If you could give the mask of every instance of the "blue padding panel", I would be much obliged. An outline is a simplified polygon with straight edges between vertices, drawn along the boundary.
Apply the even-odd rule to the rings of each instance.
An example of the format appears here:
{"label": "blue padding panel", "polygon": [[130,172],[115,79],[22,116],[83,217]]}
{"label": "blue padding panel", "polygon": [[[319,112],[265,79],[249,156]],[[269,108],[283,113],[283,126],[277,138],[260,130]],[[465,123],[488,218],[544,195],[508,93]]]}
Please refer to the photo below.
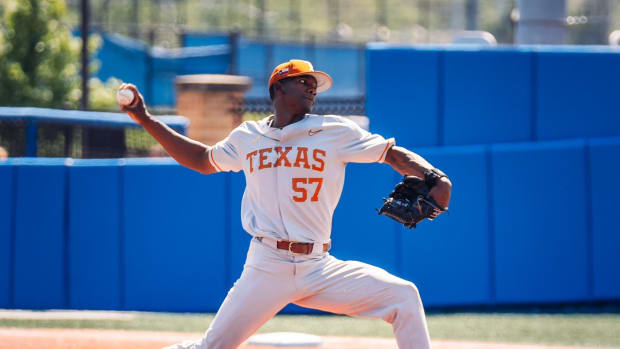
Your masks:
{"label": "blue padding panel", "polygon": [[[103,38],[103,45],[96,56],[102,63],[97,76],[103,80],[114,77],[123,81],[134,83],[141,91],[148,103],[152,105],[173,105],[175,101],[174,79],[177,75],[213,73],[222,74],[228,71],[230,60],[228,45],[216,45],[196,47],[188,47],[172,50],[159,48],[151,49],[144,43],[121,35],[105,34]],[[220,38],[213,41],[219,42]]]}
{"label": "blue padding panel", "polygon": [[[271,69],[275,68],[275,65],[288,61],[292,59],[296,59],[311,60],[307,46],[300,43],[279,43],[273,45],[273,59],[274,67]],[[315,62],[315,69],[320,70],[316,66]]]}
{"label": "blue padding panel", "polygon": [[199,46],[218,45],[229,44],[229,34],[219,34],[197,33],[187,33],[184,35],[184,39],[183,46],[186,47]]}
{"label": "blue padding panel", "polygon": [[[394,172],[389,166],[380,164],[357,164],[351,163],[347,165],[345,182],[340,201],[334,213],[332,229],[332,250],[329,252],[337,258],[344,260],[356,260],[374,265],[385,269],[393,273],[398,270],[397,257],[394,252],[397,245],[394,222],[376,214],[375,208],[381,207],[382,203],[381,198],[389,194],[393,188],[394,182]],[[368,184],[372,179],[372,185]]]}
{"label": "blue padding panel", "polygon": [[491,301],[490,286],[490,244],[488,220],[488,192],[487,159],[485,147],[445,148],[441,150],[419,151],[420,155],[449,175],[453,184],[449,214],[443,214],[433,221],[422,221],[414,231],[401,226],[397,234],[402,234],[402,243],[399,247],[403,262],[402,277],[415,283],[420,291],[424,305],[431,306],[486,304]]}
{"label": "blue padding panel", "polygon": [[176,98],[175,87],[174,82],[177,75],[174,71],[159,71],[152,74],[151,77],[151,100],[150,104],[157,105],[174,105]]}
{"label": "blue padding panel", "polygon": [[325,92],[324,96],[343,97],[357,96],[364,94],[364,49],[360,47],[347,47],[327,46],[317,47],[314,54],[315,58],[313,62],[315,69],[326,72],[333,78],[333,85],[331,89]]}
{"label": "blue padding panel", "polygon": [[145,95],[149,83],[148,78],[148,55],[147,51],[148,47],[143,43],[139,41],[118,35],[106,34],[102,35],[103,44],[97,55],[97,59],[102,63],[97,75],[103,82],[112,77],[119,79],[125,82],[131,82],[137,86],[149,102],[152,96]]}
{"label": "blue padding panel", "polygon": [[538,139],[552,139],[584,137],[620,136],[619,110],[617,89],[620,78],[620,52],[557,52],[549,51],[537,53],[537,116],[538,120],[537,129]]}
{"label": "blue padding panel", "polygon": [[592,193],[592,201],[593,265],[593,275],[594,297],[598,299],[620,299],[620,237],[617,216],[617,199],[620,195],[620,186],[616,179],[620,178],[620,138],[593,141],[590,146],[591,179]]}
{"label": "blue padding panel", "polygon": [[[439,100],[438,91],[438,79],[440,67],[440,52],[436,50],[429,50],[414,48],[384,48],[380,45],[372,45],[367,48],[366,65],[366,113],[370,119],[370,129],[387,137],[396,137],[396,143],[406,147],[434,145],[438,144],[437,133],[438,125],[437,121]],[[412,132],[413,129],[425,132]]]}
{"label": "blue padding panel", "polygon": [[0,160],[0,191],[3,193],[0,197],[0,308],[10,308],[10,280],[12,271],[11,264],[11,238],[13,210],[14,209],[13,196],[14,187],[13,178],[13,174],[14,168],[9,165],[5,165]]}
{"label": "blue padding panel", "polygon": [[14,307],[28,309],[65,308],[65,248],[64,244],[65,192],[66,168],[59,161],[57,165],[17,165],[17,174],[16,223],[14,281]]}
{"label": "blue padding panel", "polygon": [[265,43],[259,42],[253,42],[245,40],[240,40],[239,45],[239,65],[238,70],[240,75],[248,76],[252,78],[252,86],[246,93],[247,96],[252,97],[264,97],[269,95],[267,86],[270,73],[275,67],[274,63],[268,61],[268,50]]}
{"label": "blue padding panel", "polygon": [[532,84],[533,76],[531,51],[493,49],[477,51],[445,51],[444,96],[444,144],[451,145],[493,143],[497,142],[526,141],[532,138]]}
{"label": "blue padding panel", "polygon": [[[220,50],[223,52],[214,52],[211,54],[198,55],[194,56],[188,53],[185,57],[178,59],[178,70],[175,72],[179,75],[190,74],[224,74],[228,73],[230,61],[230,53],[226,50]],[[170,82],[174,84],[174,80]]]}
{"label": "blue padding panel", "polygon": [[217,310],[227,291],[226,276],[225,216],[227,208],[225,204],[225,174],[204,176],[175,164],[165,164],[157,161],[137,160],[127,160],[124,172],[123,200],[124,204],[124,252],[125,272],[124,279],[126,308],[139,310],[212,312]]}
{"label": "blue padding panel", "polygon": [[583,142],[563,142],[508,145],[494,147],[492,151],[492,183],[494,194],[496,283],[497,299],[498,303],[524,303],[577,301],[586,300],[588,296],[588,242],[586,224],[585,155]]}
{"label": "blue padding panel", "polygon": [[154,56],[151,61],[153,71],[151,76],[152,96],[151,104],[162,105],[174,105],[176,100],[175,80],[178,75],[197,74],[224,74],[228,72],[229,67],[230,57],[227,51],[214,49],[211,53],[205,48],[204,52],[200,53],[184,52],[183,55],[175,56]]}
{"label": "blue padding panel", "polygon": [[74,309],[121,309],[120,292],[120,272],[119,240],[120,228],[119,213],[122,204],[120,200],[119,175],[120,171],[118,166],[111,163],[106,165],[98,166],[96,161],[84,160],[69,169],[69,207],[70,211],[69,226],[69,255],[70,295],[69,306]]}

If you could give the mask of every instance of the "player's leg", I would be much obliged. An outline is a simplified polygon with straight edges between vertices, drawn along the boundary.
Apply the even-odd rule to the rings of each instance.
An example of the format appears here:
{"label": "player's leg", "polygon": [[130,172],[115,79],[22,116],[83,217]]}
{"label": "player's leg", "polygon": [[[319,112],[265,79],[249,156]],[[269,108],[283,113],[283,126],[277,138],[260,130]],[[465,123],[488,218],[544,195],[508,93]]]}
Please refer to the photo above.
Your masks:
{"label": "player's leg", "polygon": [[430,341],[424,311],[419,293],[415,285],[410,282],[397,277],[384,270],[364,263],[352,261],[342,261],[330,256],[328,260],[313,270],[307,270],[307,275],[303,279],[303,287],[311,296],[294,302],[298,305],[336,313],[362,317],[380,318],[392,324],[395,336],[400,349],[423,348],[430,348]]}
{"label": "player's leg", "polygon": [[169,349],[227,349],[236,348],[254,333],[280,310],[288,304],[296,291],[293,280],[291,266],[269,258],[265,254],[264,247],[258,247],[252,242],[248,255],[248,259],[241,276],[229,292],[204,336],[197,341],[188,341],[169,347]]}

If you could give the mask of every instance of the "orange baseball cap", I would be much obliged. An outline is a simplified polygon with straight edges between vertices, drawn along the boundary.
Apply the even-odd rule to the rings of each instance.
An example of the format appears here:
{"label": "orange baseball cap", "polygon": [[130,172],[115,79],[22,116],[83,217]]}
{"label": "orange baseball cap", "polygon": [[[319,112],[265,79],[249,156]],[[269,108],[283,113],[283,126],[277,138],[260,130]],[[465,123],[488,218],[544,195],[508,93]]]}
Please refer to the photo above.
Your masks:
{"label": "orange baseball cap", "polygon": [[270,77],[268,87],[270,88],[274,82],[287,78],[292,77],[306,75],[312,75],[317,81],[317,93],[325,92],[332,86],[333,80],[328,74],[320,71],[315,71],[311,63],[308,61],[296,59],[293,59],[289,61],[281,64],[275,68]]}

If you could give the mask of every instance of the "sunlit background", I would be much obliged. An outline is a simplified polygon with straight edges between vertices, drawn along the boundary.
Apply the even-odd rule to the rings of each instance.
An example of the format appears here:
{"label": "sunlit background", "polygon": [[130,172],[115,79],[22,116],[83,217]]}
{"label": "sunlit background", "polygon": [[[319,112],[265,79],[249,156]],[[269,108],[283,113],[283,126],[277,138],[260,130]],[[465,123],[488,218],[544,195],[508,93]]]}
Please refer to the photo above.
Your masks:
{"label": "sunlit background", "polygon": [[[514,44],[515,27],[521,18],[516,0],[260,0],[115,0],[91,0],[93,26],[105,31],[119,33],[167,48],[182,47],[182,35],[186,32],[222,32],[237,31],[248,38],[269,40],[365,43],[371,41],[382,41],[407,44],[430,43],[450,43],[462,30],[475,30],[490,32],[500,44]],[[565,22],[567,34],[565,44],[586,45],[607,44],[610,31],[620,28],[620,0],[566,0],[563,13],[553,13],[554,19]],[[78,26],[80,0],[68,0],[69,23]],[[546,1],[529,1],[533,3]]]}

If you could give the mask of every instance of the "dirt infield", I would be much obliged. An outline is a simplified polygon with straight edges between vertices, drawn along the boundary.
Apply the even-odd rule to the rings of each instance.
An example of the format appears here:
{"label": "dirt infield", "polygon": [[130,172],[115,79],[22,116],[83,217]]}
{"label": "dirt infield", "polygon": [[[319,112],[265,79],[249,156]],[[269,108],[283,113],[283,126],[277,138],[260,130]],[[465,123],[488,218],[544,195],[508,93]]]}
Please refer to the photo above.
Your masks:
{"label": "dirt infield", "polygon": [[[0,328],[0,349],[87,349],[101,349],[105,348],[126,349],[149,349],[158,348],[188,339],[199,338],[202,334],[196,333],[104,330],[82,329],[35,329],[13,328]],[[322,348],[327,349],[397,349],[395,339],[350,337],[323,337],[324,341]],[[438,349],[577,349],[573,347],[530,345],[444,341],[433,341],[433,348]],[[246,344],[240,348],[247,349],[268,349],[271,347],[259,346],[250,346]],[[588,349],[580,346],[579,349]]]}

